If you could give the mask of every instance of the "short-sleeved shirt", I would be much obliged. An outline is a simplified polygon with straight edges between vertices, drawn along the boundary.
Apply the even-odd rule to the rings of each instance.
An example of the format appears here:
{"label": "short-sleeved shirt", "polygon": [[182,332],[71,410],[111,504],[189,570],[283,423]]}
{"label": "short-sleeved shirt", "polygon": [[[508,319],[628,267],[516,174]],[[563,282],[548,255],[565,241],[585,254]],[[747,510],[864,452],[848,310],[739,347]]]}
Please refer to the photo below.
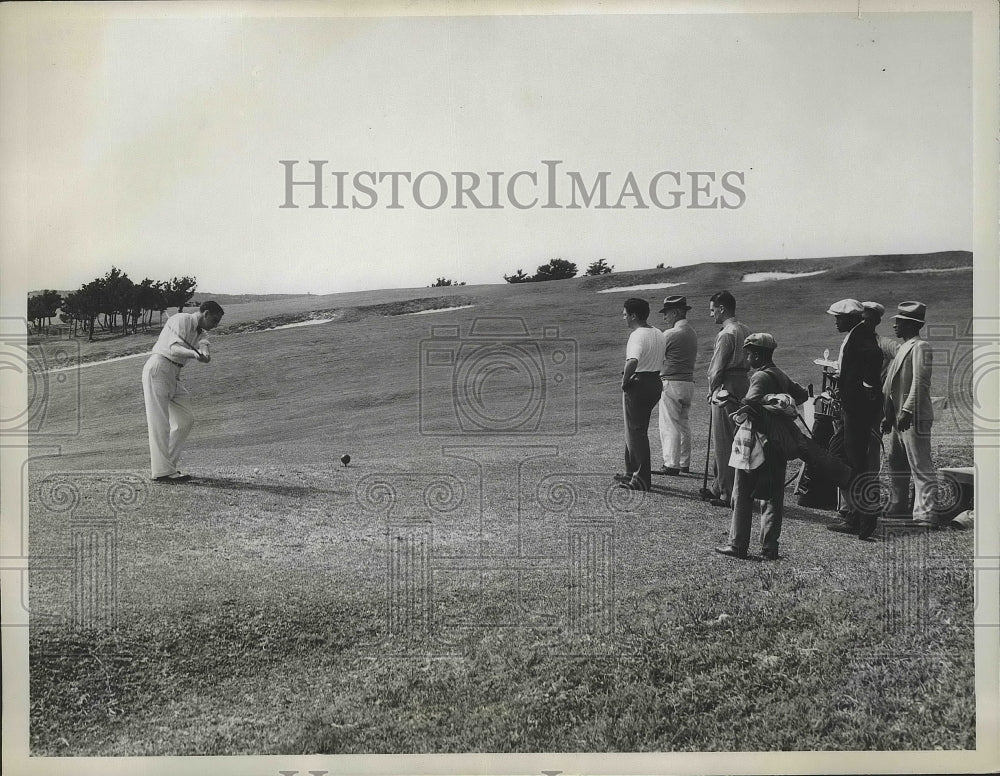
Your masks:
{"label": "short-sleeved shirt", "polygon": [[636,372],[659,372],[663,361],[663,333],[654,326],[636,328],[631,333],[628,340],[626,350],[626,360],[636,359],[637,363]]}
{"label": "short-sleeved shirt", "polygon": [[164,325],[156,342],[151,351],[183,366],[187,362],[196,360],[190,345],[207,355],[209,351],[207,332],[199,330],[199,313],[177,313],[169,318]]}
{"label": "short-sleeved shirt", "polygon": [[660,371],[661,378],[677,381],[694,381],[694,367],[697,356],[698,344],[697,335],[686,319],[678,319],[671,328],[663,331],[664,347],[664,359]]}

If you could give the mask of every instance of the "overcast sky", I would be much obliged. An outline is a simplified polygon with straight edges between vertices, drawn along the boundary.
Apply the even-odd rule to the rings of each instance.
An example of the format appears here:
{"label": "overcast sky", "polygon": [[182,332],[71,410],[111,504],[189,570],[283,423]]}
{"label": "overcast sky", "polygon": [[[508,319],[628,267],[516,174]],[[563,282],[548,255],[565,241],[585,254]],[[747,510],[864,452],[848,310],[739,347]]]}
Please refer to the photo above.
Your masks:
{"label": "overcast sky", "polygon": [[[194,274],[202,290],[233,293],[325,293],[379,287],[428,286],[438,275],[474,283],[502,282],[502,275],[562,257],[584,266],[603,257],[620,270],[708,261],[972,249],[972,23],[969,14],[652,15],[389,18],[223,18],[206,12],[184,18],[106,18],[25,13],[6,26],[2,56],[3,270],[6,287],[72,289],[118,265],[135,280]],[[378,203],[365,210],[372,198],[354,187],[353,175],[360,172],[440,173],[450,190],[441,207],[421,207],[402,177],[398,207],[390,209],[390,179],[375,186]],[[298,185],[287,209],[283,160],[297,160],[295,176],[312,178],[309,160],[324,160],[324,208],[313,208],[312,189]],[[477,173],[479,201],[490,203],[490,171],[497,174],[500,207],[455,209],[455,171]],[[604,171],[610,208],[569,208],[573,171],[588,188]],[[649,183],[662,170],[680,174],[656,179],[662,205],[680,190],[678,208],[664,209],[650,201]],[[555,207],[547,208],[546,160],[558,160]],[[439,178],[427,175],[418,194],[432,206],[438,198]],[[517,171],[535,171],[538,184],[521,175],[513,190],[520,209],[508,197],[507,184]],[[328,207],[337,199],[335,171],[343,172],[345,208]],[[695,178],[706,189],[693,193],[691,171],[714,174]],[[620,198],[631,171],[637,188]]]}

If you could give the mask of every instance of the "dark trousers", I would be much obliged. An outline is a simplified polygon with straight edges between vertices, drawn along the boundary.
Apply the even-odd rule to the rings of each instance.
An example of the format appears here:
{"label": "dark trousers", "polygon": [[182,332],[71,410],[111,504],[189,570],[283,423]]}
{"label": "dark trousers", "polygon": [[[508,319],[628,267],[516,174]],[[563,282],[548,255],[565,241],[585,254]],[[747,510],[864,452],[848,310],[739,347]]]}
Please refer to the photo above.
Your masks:
{"label": "dark trousers", "polygon": [[845,520],[853,525],[857,526],[863,517],[876,517],[880,508],[877,464],[873,466],[873,456],[869,454],[874,440],[873,432],[878,420],[877,412],[857,413],[843,410],[840,427],[835,433],[830,445],[830,453],[851,467],[853,475],[849,484],[845,489],[846,509]]}
{"label": "dark trousers", "polygon": [[626,443],[625,448],[625,463],[626,473],[632,475],[632,482],[649,489],[651,482],[651,461],[648,428],[652,412],[659,400],[663,388],[658,372],[639,372],[630,382],[623,394],[623,407]]}
{"label": "dark trousers", "polygon": [[750,541],[753,507],[755,498],[762,498],[761,527],[761,543],[763,551],[777,554],[783,516],[784,482],[786,471],[786,461],[781,457],[767,461],[753,471],[734,470],[734,484],[733,507],[729,540],[731,546],[743,551],[747,551]]}

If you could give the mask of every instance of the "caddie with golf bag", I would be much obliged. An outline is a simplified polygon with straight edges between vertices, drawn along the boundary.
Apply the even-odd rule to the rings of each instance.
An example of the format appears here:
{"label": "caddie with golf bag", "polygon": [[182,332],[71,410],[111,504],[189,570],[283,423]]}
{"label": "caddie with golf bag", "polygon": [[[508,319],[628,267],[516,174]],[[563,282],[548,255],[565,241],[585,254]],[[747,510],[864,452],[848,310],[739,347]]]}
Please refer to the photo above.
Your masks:
{"label": "caddie with golf bag", "polygon": [[803,458],[837,483],[848,484],[852,471],[804,435],[795,422],[799,417],[796,407],[808,398],[808,390],[792,380],[773,363],[773,353],[778,344],[770,333],[753,333],[744,340],[743,348],[752,371],[747,393],[741,402],[730,402],[732,420],[737,428],[729,461],[735,472],[733,508],[729,544],[715,549],[721,554],[742,559],[747,558],[751,527],[753,502],[756,498],[764,502],[761,521],[762,557],[767,560],[777,560],[783,512],[786,467],[788,459]]}

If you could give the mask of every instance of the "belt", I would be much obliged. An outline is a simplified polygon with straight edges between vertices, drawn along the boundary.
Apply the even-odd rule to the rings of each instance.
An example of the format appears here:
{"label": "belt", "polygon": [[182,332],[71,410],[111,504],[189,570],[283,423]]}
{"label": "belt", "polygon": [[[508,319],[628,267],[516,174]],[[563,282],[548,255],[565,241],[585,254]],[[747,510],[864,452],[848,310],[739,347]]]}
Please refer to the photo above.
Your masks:
{"label": "belt", "polygon": [[166,360],[170,363],[182,369],[183,364],[173,360],[161,354],[157,353],[152,354],[155,355]]}
{"label": "belt", "polygon": [[659,372],[657,371],[637,371],[633,374],[638,375],[655,375],[659,378]]}
{"label": "belt", "polygon": [[693,374],[690,376],[683,376],[665,375],[661,374],[660,376],[661,380],[667,381],[688,382],[693,382]]}

